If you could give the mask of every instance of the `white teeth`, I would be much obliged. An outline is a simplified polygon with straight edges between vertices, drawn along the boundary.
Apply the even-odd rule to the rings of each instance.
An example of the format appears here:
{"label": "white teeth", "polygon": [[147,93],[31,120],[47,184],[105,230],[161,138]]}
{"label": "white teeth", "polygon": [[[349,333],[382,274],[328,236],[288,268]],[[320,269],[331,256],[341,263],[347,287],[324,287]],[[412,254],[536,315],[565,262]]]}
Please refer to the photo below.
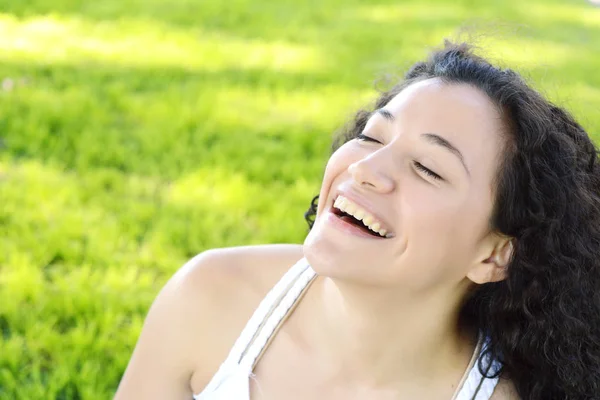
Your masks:
{"label": "white teeth", "polygon": [[359,208],[354,214],[353,214],[356,219],[361,220],[364,218],[366,212],[362,209]]}
{"label": "white teeth", "polygon": [[354,215],[354,214],[357,210],[357,208],[354,204],[350,203],[351,204],[347,204],[345,208],[345,212],[349,214]]}
{"label": "white teeth", "polygon": [[383,237],[386,237],[387,231],[386,229],[382,229],[380,223],[376,221],[376,219],[365,210],[359,206],[348,199],[342,196],[338,196],[334,203],[334,207],[344,212],[353,216],[358,220],[362,220],[363,224],[371,230],[376,233]]}

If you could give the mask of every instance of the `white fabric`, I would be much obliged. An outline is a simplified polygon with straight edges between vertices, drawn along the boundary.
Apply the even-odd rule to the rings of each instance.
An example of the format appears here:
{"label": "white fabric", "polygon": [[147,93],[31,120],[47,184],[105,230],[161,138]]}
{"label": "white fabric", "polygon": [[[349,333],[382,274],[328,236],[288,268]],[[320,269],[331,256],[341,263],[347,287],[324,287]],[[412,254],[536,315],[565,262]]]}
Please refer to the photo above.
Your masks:
{"label": "white fabric", "polygon": [[[271,290],[260,304],[235,343],[228,356],[210,382],[202,392],[193,396],[195,400],[250,400],[249,379],[256,360],[281,322],[316,275],[304,257],[294,265]],[[478,368],[478,362],[474,362],[462,385],[454,400],[489,400],[499,379],[497,378],[489,379],[483,377]],[[495,371],[498,367],[498,363],[487,360],[484,364],[490,366]],[[485,345],[476,347],[483,350]]]}
{"label": "white fabric", "polygon": [[295,303],[303,291],[315,276],[315,272],[307,264],[307,268],[302,272],[293,285],[280,302],[271,314],[258,335],[251,345],[249,349],[240,362],[240,366],[247,371],[251,372],[257,358],[279,324],[288,313],[290,309]]}
{"label": "white fabric", "polygon": [[[314,276],[314,272],[305,259],[303,258],[290,268],[277,284],[273,287],[261,302],[232,348],[227,358],[221,365],[219,369],[207,386],[200,394],[194,395],[194,400],[249,400],[249,377],[251,373],[252,364],[245,363],[241,364],[244,353],[248,354],[252,349],[252,354],[259,354],[262,349],[257,350],[251,346],[253,340],[260,332],[263,325],[270,321],[269,317],[280,302],[282,298],[288,294],[301,275],[306,271]],[[299,283],[305,287],[308,283],[303,281]],[[280,318],[284,317],[279,314]]]}
{"label": "white fabric", "polygon": [[487,340],[481,347],[481,350],[478,355],[477,360],[472,367],[462,386],[460,391],[454,400],[489,400],[491,397],[498,382],[498,378],[484,378],[480,371],[478,364],[483,360],[483,367],[488,373],[485,375],[492,375],[492,373],[498,371],[501,365],[495,360],[491,360],[485,356],[485,351],[487,344]]}

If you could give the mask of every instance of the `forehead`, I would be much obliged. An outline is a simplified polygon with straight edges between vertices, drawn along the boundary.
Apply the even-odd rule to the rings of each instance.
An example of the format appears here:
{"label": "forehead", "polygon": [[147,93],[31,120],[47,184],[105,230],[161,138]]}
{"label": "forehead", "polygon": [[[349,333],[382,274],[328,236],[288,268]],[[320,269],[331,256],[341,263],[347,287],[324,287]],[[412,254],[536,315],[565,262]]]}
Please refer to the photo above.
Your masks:
{"label": "forehead", "polygon": [[[401,133],[418,135],[422,133],[434,133],[444,137],[460,150],[464,157],[466,163],[471,170],[484,166],[495,160],[501,145],[501,132],[505,129],[500,112],[486,94],[474,87],[466,84],[446,83],[437,78],[433,78],[415,83],[410,85],[393,98],[384,108],[394,115],[397,127]],[[495,164],[488,167],[493,168]]]}
{"label": "forehead", "polygon": [[384,108],[389,111],[404,124],[417,123],[421,125],[425,123],[437,126],[444,124],[449,126],[444,130],[450,133],[457,128],[462,128],[467,130],[490,131],[501,130],[503,126],[499,111],[486,94],[471,85],[456,83],[445,83],[438,78],[434,78],[415,83],[410,85],[393,98]]}

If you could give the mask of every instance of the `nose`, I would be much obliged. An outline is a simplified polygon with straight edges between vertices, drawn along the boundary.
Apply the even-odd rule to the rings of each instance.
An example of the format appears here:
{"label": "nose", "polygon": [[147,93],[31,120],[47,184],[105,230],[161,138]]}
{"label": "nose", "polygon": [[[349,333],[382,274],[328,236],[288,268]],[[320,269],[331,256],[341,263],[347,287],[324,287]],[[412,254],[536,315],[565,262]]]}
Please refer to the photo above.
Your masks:
{"label": "nose", "polygon": [[387,193],[393,191],[395,187],[394,179],[385,171],[390,171],[390,166],[386,167],[386,166],[382,159],[375,156],[375,154],[371,154],[370,156],[353,163],[348,168],[348,169],[354,181],[361,187],[383,193]]}

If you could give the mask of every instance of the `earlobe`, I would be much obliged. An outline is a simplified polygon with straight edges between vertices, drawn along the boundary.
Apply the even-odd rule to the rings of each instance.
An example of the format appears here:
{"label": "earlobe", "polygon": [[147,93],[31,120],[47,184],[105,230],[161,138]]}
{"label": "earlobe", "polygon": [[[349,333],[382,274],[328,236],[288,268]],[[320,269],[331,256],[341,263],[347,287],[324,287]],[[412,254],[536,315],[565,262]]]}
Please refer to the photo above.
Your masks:
{"label": "earlobe", "polygon": [[504,280],[507,276],[508,266],[512,259],[514,250],[513,239],[504,239],[494,248],[491,255],[477,264],[468,272],[467,277],[468,279],[477,284],[482,284],[496,282]]}

